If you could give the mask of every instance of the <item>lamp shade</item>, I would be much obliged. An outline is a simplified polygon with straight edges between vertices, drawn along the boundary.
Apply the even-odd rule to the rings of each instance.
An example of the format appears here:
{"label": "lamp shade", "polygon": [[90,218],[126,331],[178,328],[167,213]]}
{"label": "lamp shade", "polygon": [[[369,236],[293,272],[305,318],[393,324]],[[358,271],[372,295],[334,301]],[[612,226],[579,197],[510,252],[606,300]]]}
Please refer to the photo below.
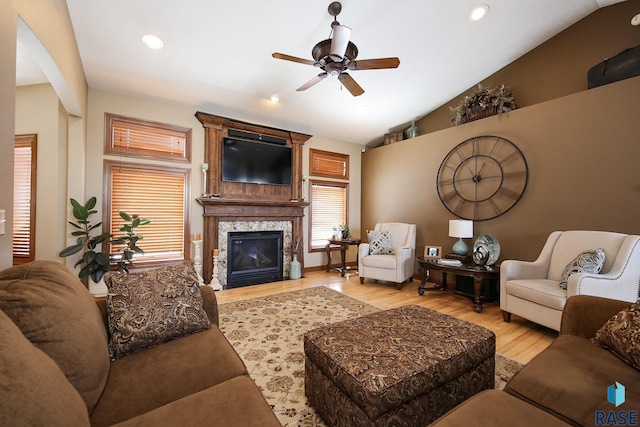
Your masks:
{"label": "lamp shade", "polygon": [[449,220],[449,236],[459,238],[469,238],[473,237],[473,221],[467,220]]}
{"label": "lamp shade", "polygon": [[333,25],[333,35],[330,50],[330,55],[331,59],[337,62],[342,61],[348,45],[350,37],[351,32],[351,28],[347,27],[343,25]]}

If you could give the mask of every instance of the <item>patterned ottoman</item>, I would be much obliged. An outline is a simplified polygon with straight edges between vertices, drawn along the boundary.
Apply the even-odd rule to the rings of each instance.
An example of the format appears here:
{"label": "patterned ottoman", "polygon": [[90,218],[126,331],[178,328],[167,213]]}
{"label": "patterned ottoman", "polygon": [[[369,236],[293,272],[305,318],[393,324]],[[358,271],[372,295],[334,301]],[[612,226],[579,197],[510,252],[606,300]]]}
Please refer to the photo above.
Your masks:
{"label": "patterned ottoman", "polygon": [[425,426],[468,398],[485,389],[494,388],[495,354],[495,334],[486,328],[416,305],[383,311],[318,328],[306,333],[304,337],[305,365],[305,393],[311,405],[329,426]]}

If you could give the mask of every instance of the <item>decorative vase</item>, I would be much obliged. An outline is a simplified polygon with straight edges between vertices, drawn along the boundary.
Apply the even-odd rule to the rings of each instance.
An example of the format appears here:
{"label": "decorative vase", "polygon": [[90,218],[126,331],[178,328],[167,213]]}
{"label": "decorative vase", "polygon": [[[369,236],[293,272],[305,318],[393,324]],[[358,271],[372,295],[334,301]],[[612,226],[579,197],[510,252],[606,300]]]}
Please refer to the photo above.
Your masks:
{"label": "decorative vase", "polygon": [[413,138],[418,136],[421,135],[421,131],[420,131],[419,127],[417,127],[414,120],[411,125],[407,130],[406,133],[407,139]]}
{"label": "decorative vase", "polygon": [[349,237],[349,230],[342,230],[341,235],[341,239],[348,239]]}
{"label": "decorative vase", "polygon": [[479,236],[474,244],[473,251],[474,251],[473,258],[475,263],[479,265],[490,266],[496,263],[500,254],[500,245],[497,239],[492,234],[484,234]]}
{"label": "decorative vase", "polygon": [[297,254],[293,254],[293,259],[290,264],[290,273],[289,275],[290,279],[297,279],[301,278],[301,265],[299,261],[297,259]]}
{"label": "decorative vase", "polygon": [[89,276],[88,284],[88,288],[91,295],[95,297],[104,297],[108,294],[108,289],[105,283],[103,278],[97,283]]}

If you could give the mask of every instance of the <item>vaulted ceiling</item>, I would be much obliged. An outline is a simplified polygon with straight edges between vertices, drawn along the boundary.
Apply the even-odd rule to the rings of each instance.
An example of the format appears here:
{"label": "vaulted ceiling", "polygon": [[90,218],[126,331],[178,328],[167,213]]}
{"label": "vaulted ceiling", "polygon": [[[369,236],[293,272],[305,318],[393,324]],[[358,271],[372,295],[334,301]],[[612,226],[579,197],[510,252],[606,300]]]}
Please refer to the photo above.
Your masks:
{"label": "vaulted ceiling", "polygon": [[[193,0],[186,2],[171,0],[115,0],[98,2],[67,0],[73,26],[88,84],[95,88],[184,103],[206,112],[323,137],[366,145],[381,140],[385,133],[403,128],[413,119],[427,114],[597,9],[621,0],[485,0],[490,9],[483,19],[473,23],[469,18],[472,8],[480,3],[473,0],[442,1],[404,0],[394,2],[379,0],[343,0],[338,22],[352,29],[350,39],[358,48],[358,59],[398,57],[401,65],[395,69],[349,71],[365,92],[355,98],[336,77],[329,77],[305,91],[295,90],[322,71],[310,65],[274,59],[271,53],[278,52],[310,60],[313,45],[330,37],[332,18],[328,12],[329,0],[255,0],[243,1]],[[144,34],[155,34],[165,43],[162,50],[150,50],[140,41]],[[18,68],[33,69],[28,55],[18,42]],[[18,72],[18,85],[37,81],[37,74],[26,79]],[[280,99],[276,104],[268,98],[277,93]]]}

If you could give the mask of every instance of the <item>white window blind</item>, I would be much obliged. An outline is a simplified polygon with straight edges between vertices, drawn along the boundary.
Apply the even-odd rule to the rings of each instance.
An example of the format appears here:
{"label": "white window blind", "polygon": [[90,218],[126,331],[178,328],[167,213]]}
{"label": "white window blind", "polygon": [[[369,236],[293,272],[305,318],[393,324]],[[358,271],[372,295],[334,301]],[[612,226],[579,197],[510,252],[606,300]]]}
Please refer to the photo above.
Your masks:
{"label": "white window blind", "polygon": [[107,127],[110,131],[105,142],[105,153],[110,154],[130,156],[134,157],[186,162],[190,161],[191,129],[162,123],[153,122],[106,113]]}
{"label": "white window blind", "polygon": [[311,236],[310,240],[312,249],[324,249],[328,239],[332,237],[334,231],[333,228],[340,224],[347,224],[347,195],[348,183],[317,181],[310,181],[311,197],[311,211],[310,220],[311,224],[310,231]]}
{"label": "white window blind", "polygon": [[[162,166],[115,162],[107,160],[104,166],[108,176],[108,192],[110,196],[105,210],[109,212],[109,217],[104,226],[116,237],[124,234],[118,230],[124,224],[118,212],[123,211],[132,216],[150,219],[151,223],[135,230],[144,237],[138,242],[138,246],[144,251],[144,255],[136,254],[133,260],[137,263],[162,262],[183,260],[186,256],[186,243],[188,234],[186,218],[188,218],[188,205],[186,196],[189,186],[189,175],[187,169],[174,168]],[[115,247],[111,247],[109,252],[113,255],[117,253]]]}
{"label": "white window blind", "polygon": [[37,137],[34,133],[30,135],[19,135],[15,138],[14,161],[14,173],[13,230],[13,264],[18,265],[35,260],[35,216],[36,202],[35,198],[36,176],[36,145]]}
{"label": "white window blind", "polygon": [[309,149],[310,161],[310,175],[328,178],[341,179],[349,180],[349,155],[338,153],[314,149]]}

